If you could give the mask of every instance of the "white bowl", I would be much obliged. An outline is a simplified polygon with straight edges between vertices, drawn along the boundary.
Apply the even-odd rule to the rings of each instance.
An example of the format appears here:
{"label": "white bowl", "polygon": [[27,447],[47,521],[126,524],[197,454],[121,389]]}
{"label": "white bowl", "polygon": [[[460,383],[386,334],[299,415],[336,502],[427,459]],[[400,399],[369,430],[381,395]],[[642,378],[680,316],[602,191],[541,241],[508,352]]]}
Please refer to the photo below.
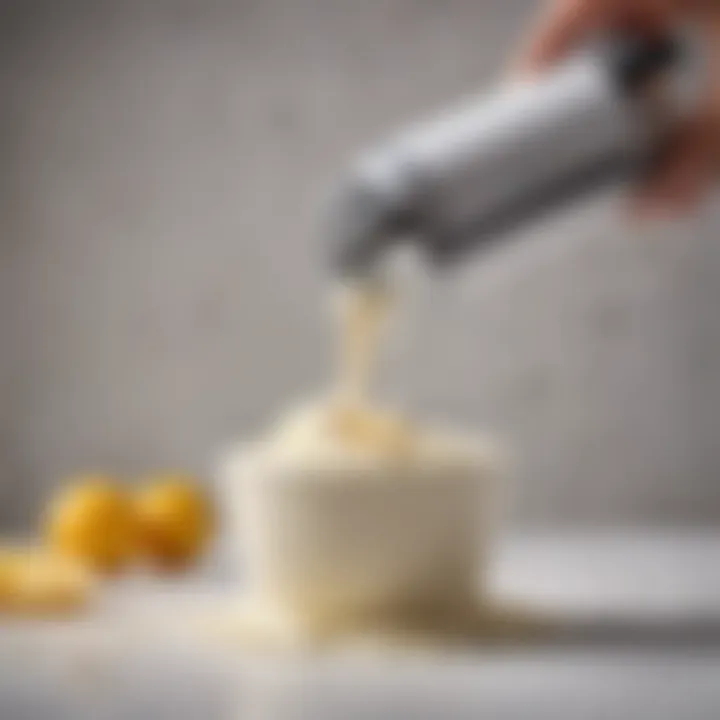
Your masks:
{"label": "white bowl", "polygon": [[248,446],[230,456],[222,465],[221,482],[233,541],[239,552],[245,579],[251,592],[303,617],[362,616],[399,610],[451,607],[481,593],[493,510],[491,499],[495,469],[487,454],[478,453],[460,463],[423,462],[414,465],[367,468],[348,464],[307,464],[282,462],[261,446]]}

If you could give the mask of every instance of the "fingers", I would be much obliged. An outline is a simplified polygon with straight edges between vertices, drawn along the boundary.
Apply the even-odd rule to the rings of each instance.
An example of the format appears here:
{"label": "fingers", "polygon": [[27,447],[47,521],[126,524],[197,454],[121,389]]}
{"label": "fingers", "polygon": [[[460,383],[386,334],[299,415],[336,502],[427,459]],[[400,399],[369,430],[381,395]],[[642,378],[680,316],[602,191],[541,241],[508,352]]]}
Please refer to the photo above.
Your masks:
{"label": "fingers", "polygon": [[636,0],[632,3],[625,0],[559,0],[549,5],[534,28],[518,63],[520,72],[532,72],[552,64],[588,37],[599,31],[610,29],[620,29],[646,35],[659,34],[670,26],[677,11],[675,0]]}
{"label": "fingers", "polygon": [[695,115],[682,124],[672,139],[658,165],[640,186],[631,201],[631,210],[641,218],[676,215],[687,213],[703,200],[716,183],[720,172],[720,82],[720,6],[704,7],[695,5],[696,19],[702,21],[702,28],[707,50],[707,58],[709,65],[709,80],[704,96]]}
{"label": "fingers", "polygon": [[720,170],[720,85],[717,79],[720,75],[720,4],[715,0],[555,0],[547,8],[535,26],[517,65],[521,73],[533,72],[552,64],[588,38],[602,31],[625,31],[651,36],[665,32],[680,19],[695,16],[705,32],[713,68],[717,68],[703,110],[679,128],[660,161],[637,190],[632,199],[632,208],[639,216],[675,215],[689,210],[703,198],[715,181]]}
{"label": "fingers", "polygon": [[697,205],[711,189],[720,166],[720,121],[713,113],[706,113],[684,124],[669,144],[667,150],[658,165],[637,190],[631,200],[631,211],[641,218],[649,218],[682,214]]}
{"label": "fingers", "polygon": [[604,15],[603,3],[592,0],[561,0],[548,6],[533,30],[518,63],[518,68],[521,72],[532,71],[545,67],[564,55],[584,37],[592,33],[601,26]]}

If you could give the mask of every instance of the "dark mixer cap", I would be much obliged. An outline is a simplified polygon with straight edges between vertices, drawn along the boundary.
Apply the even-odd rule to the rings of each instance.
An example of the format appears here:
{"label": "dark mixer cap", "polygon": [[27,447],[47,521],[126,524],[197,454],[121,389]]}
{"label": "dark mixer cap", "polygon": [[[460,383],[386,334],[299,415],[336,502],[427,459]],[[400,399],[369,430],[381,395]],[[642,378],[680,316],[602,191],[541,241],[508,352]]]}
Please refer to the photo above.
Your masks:
{"label": "dark mixer cap", "polygon": [[636,38],[622,37],[613,43],[612,52],[613,62],[618,79],[623,87],[633,91],[673,65],[680,56],[680,48],[677,39],[668,35],[659,37],[640,39]]}

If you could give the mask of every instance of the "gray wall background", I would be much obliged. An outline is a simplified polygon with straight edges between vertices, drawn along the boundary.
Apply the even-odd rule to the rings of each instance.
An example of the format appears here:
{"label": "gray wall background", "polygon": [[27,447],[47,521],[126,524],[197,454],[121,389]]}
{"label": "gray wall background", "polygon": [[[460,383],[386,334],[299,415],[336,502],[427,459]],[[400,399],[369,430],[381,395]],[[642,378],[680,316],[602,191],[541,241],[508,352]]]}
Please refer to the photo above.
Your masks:
{"label": "gray wall background", "polygon": [[[75,470],[102,468],[130,477],[154,467],[182,467],[208,474],[220,447],[256,431],[287,403],[319,386],[327,375],[330,334],[323,308],[322,211],[329,189],[355,151],[399,124],[484,85],[501,69],[536,4],[519,0],[184,0],[26,2],[1,4],[0,10],[0,523],[18,526],[34,518],[44,491]],[[719,212],[710,207],[691,221],[631,231],[602,203],[561,221],[528,231],[529,240],[464,269],[452,280],[414,281],[389,387],[418,412],[488,427],[518,452],[511,512],[524,523],[715,522],[720,515],[720,364]]]}

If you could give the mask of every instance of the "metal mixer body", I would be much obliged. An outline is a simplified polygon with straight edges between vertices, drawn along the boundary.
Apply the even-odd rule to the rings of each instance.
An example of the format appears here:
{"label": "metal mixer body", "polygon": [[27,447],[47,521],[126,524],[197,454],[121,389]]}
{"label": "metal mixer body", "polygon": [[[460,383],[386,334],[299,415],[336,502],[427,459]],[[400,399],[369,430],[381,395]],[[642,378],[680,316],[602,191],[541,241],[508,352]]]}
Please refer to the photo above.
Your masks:
{"label": "metal mixer body", "polygon": [[616,40],[579,53],[540,77],[512,82],[488,95],[470,99],[431,120],[403,132],[359,159],[335,209],[333,232],[335,259],[342,272],[357,273],[368,271],[386,251],[404,239],[415,243],[436,263],[450,261],[483,246],[522,223],[583,195],[643,171],[660,144],[667,127],[655,104],[642,92],[645,82],[667,66],[676,54],[672,41],[638,42]]}

